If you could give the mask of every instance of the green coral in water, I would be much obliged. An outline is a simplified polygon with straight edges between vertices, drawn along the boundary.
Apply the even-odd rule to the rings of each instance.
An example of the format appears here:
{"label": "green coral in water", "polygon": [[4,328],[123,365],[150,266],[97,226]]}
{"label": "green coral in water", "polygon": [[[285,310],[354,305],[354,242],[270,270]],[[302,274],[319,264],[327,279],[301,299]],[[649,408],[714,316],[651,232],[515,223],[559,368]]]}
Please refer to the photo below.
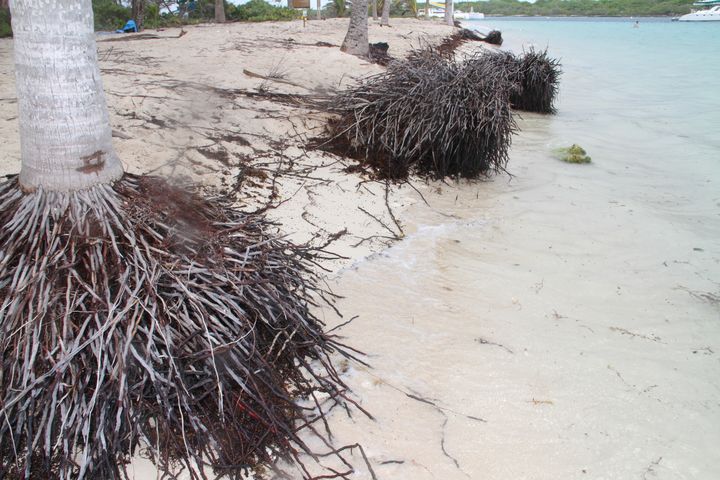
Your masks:
{"label": "green coral in water", "polygon": [[591,158],[583,148],[576,144],[573,144],[572,146],[565,148],[559,148],[554,151],[556,157],[565,162],[570,163],[582,164],[591,162]]}

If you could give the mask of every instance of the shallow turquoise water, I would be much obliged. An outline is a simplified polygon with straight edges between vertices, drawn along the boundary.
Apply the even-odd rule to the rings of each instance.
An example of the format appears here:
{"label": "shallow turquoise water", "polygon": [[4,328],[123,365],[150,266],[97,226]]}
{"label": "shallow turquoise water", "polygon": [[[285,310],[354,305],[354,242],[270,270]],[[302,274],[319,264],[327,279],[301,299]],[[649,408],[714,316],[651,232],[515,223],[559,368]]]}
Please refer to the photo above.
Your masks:
{"label": "shallow turquoise water", "polygon": [[637,127],[625,129],[616,141],[642,141],[651,139],[666,144],[669,136],[677,139],[674,147],[693,143],[700,151],[713,150],[720,164],[720,62],[717,55],[720,48],[720,23],[695,23],[673,22],[666,19],[640,19],[640,28],[633,28],[634,19],[565,19],[523,20],[495,18],[477,22],[468,22],[482,27],[492,26],[501,30],[508,47],[521,50],[523,44],[532,44],[541,48],[547,47],[552,55],[562,58],[564,68],[558,121],[582,121],[587,128],[604,128],[609,121]]}
{"label": "shallow turquoise water", "polygon": [[[561,59],[563,70],[557,116],[533,118],[529,130],[540,127],[549,144],[580,143],[606,167],[617,168],[630,164],[647,168],[649,175],[668,178],[676,176],[678,188],[690,188],[710,178],[719,179],[720,173],[720,22],[698,23],[672,22],[668,19],[640,19],[639,28],[633,28],[635,18],[609,19],[586,18],[542,19],[492,18],[481,21],[467,22],[468,27],[496,28],[502,31],[506,47],[518,51],[530,45],[548,49],[550,54]],[[691,191],[701,210],[717,209],[720,193],[704,187],[701,192]],[[521,148],[523,134],[514,142]]]}

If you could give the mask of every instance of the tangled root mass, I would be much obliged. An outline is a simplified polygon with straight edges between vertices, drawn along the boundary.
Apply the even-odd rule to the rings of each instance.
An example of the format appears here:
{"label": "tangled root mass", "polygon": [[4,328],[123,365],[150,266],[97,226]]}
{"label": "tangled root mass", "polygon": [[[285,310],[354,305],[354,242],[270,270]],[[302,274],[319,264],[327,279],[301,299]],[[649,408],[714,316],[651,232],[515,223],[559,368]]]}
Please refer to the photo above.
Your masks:
{"label": "tangled root mass", "polygon": [[239,479],[245,468],[282,457],[297,459],[304,446],[298,435],[297,420],[311,415],[295,402],[300,397],[320,394],[332,400],[343,397],[343,386],[327,356],[342,347],[322,332],[322,324],[309,309],[322,292],[308,266],[307,251],[267,233],[270,225],[260,216],[240,213],[222,198],[208,200],[156,178],[127,175],[113,185],[102,185],[77,193],[23,192],[13,176],[0,183],[0,456],[0,478],[125,479],[128,459],[142,450],[154,459],[165,476],[172,479],[178,470],[189,470],[191,478],[206,478],[207,470]]}
{"label": "tangled root mass", "polygon": [[362,80],[358,85],[334,96],[326,105],[326,109],[337,114],[329,125],[328,150],[360,159],[384,178],[404,178],[412,171],[438,178],[449,176],[472,178],[505,170],[511,138],[516,126],[511,114],[510,97],[512,86],[505,71],[488,68],[487,55],[477,54],[462,62],[455,62],[452,56],[431,47],[413,51],[406,60],[392,62],[385,72]]}

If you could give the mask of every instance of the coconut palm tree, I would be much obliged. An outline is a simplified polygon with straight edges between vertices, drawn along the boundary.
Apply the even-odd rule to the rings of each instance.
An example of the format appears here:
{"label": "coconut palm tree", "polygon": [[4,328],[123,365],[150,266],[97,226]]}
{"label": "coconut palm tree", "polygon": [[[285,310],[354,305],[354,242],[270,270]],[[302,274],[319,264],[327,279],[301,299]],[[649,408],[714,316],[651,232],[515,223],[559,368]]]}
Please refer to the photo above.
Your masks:
{"label": "coconut palm tree", "polygon": [[407,5],[414,17],[418,17],[418,12],[417,1],[415,0],[406,0]]}
{"label": "coconut palm tree", "polygon": [[453,0],[446,0],[445,7],[445,14],[444,19],[447,25],[452,26],[454,26],[454,7]]}
{"label": "coconut palm tree", "polygon": [[144,15],[146,0],[131,0],[131,18],[135,21],[138,31],[142,29],[144,21]]}
{"label": "coconut palm tree", "polygon": [[223,23],[227,20],[226,19],[224,4],[224,0],[215,0],[215,22],[218,23]]}
{"label": "coconut palm tree", "polygon": [[[123,175],[123,168],[112,146],[111,129],[102,85],[93,35],[93,15],[87,8],[90,1],[51,0],[45,3],[33,0],[11,1],[13,30],[22,161],[19,183],[25,191],[43,190],[69,192],[115,181]],[[75,31],[82,32],[86,39],[79,36]]]}
{"label": "coconut palm tree", "polygon": [[263,217],[239,212],[221,198],[205,198],[188,189],[172,186],[160,178],[125,174],[113,144],[97,58],[91,0],[11,0],[21,157],[21,173],[0,182],[0,479],[127,479],[126,463],[139,449],[149,453],[166,473],[181,464],[197,480],[216,468],[234,479],[249,465],[273,461],[278,456],[296,458],[305,447],[297,434],[296,422],[306,415],[293,399],[320,391],[341,399],[343,387],[329,361],[328,352],[341,346],[325,335],[309,307],[321,292],[307,265],[309,252],[271,235]]}
{"label": "coconut palm tree", "polygon": [[336,16],[340,17],[344,17],[346,13],[346,4],[345,0],[332,0],[331,4],[335,12]]}
{"label": "coconut palm tree", "polygon": [[368,0],[353,0],[351,8],[351,13],[349,27],[341,48],[343,52],[359,56],[367,56],[369,53],[368,28]]}
{"label": "coconut palm tree", "polygon": [[383,26],[389,26],[389,17],[391,5],[391,0],[384,0],[383,3],[382,13],[380,25]]}

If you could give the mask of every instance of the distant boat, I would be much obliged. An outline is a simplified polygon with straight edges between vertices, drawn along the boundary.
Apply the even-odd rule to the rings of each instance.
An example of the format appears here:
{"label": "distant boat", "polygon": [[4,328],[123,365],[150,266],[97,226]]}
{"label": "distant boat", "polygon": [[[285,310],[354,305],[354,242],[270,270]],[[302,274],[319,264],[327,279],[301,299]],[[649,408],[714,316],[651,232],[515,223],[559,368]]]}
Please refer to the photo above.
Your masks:
{"label": "distant boat", "polygon": [[[432,2],[432,1],[428,4],[434,8],[429,9],[428,14],[428,18],[444,18],[445,12],[445,4],[440,2]],[[475,13],[471,6],[471,12],[454,11],[452,16],[456,19],[465,20],[476,20],[485,18],[483,13]],[[420,11],[419,13],[420,17],[425,15],[425,11]]]}
{"label": "distant boat", "polygon": [[[444,18],[444,8],[432,8],[427,11],[427,14],[428,18]],[[425,11],[420,11],[418,16],[425,16]]]}
{"label": "distant boat", "polygon": [[697,6],[705,6],[716,5],[709,9],[696,11],[682,16],[678,18],[678,21],[696,22],[699,21],[720,21],[720,0],[707,0],[705,1],[700,1],[693,4]]}
{"label": "distant boat", "polygon": [[455,11],[454,16],[455,19],[470,20],[478,20],[486,18],[483,13],[477,13],[473,11],[473,7],[471,7],[471,11],[467,12]]}
{"label": "distant boat", "polygon": [[473,20],[477,20],[484,19],[485,17],[483,13],[478,13],[474,12],[474,10],[472,6],[471,5],[471,9],[468,14],[468,18],[467,19]]}

